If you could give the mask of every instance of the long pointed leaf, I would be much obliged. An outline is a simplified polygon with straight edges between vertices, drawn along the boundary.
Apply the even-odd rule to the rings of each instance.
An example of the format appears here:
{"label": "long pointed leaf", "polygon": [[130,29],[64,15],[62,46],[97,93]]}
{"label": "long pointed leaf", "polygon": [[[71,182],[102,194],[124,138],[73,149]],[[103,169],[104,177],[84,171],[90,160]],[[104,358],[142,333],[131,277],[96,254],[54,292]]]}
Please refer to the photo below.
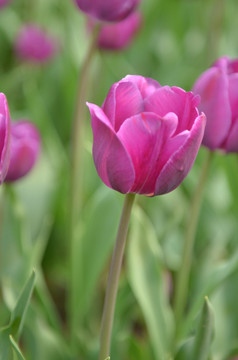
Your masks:
{"label": "long pointed leaf", "polygon": [[16,305],[13,311],[12,312],[9,326],[11,327],[12,334],[18,338],[20,334],[23,324],[25,316],[29,303],[30,299],[33,289],[35,281],[35,271],[33,270],[31,275],[24,287],[20,295]]}
{"label": "long pointed leaf", "polygon": [[207,297],[205,297],[203,307],[199,324],[197,332],[195,338],[194,346],[191,358],[195,360],[208,360],[210,352],[210,349],[213,337],[214,323],[214,315],[213,310],[209,301]]}
{"label": "long pointed leaf", "polygon": [[160,251],[157,239],[152,225],[143,212],[138,208],[134,208],[134,214],[132,220],[132,228],[130,233],[128,253],[129,275],[129,279],[132,289],[143,312],[156,358],[158,360],[169,359],[169,351],[173,330],[172,314],[168,302],[163,282],[162,272]]}
{"label": "long pointed leaf", "polygon": [[16,354],[19,360],[25,360],[24,356],[23,355],[18,346],[18,345],[12,336],[10,335],[9,337],[12,347],[14,350],[14,351]]}

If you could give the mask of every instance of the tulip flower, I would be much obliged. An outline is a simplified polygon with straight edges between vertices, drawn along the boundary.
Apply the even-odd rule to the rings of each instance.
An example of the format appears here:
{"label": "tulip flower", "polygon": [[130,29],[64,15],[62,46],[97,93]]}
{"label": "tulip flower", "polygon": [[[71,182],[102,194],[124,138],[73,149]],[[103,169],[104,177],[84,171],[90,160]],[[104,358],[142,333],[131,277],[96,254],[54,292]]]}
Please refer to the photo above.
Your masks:
{"label": "tulip flower", "polygon": [[197,108],[199,97],[194,96],[192,92],[186,92],[182,89],[177,87],[161,86],[155,80],[138,76],[129,75],[112,86],[101,108],[94,104],[88,104],[91,113],[93,134],[94,138],[93,145],[93,157],[98,174],[104,183],[111,188],[123,193],[138,193],[150,196],[165,194],[176,188],[186,176],[191,168],[195,159],[203,137],[206,119],[204,114],[199,115]]}
{"label": "tulip flower", "polygon": [[6,5],[11,1],[9,0],[0,0],[0,8],[4,7]]}
{"label": "tulip flower", "polygon": [[225,56],[217,60],[212,67],[205,71],[197,80],[193,88],[194,93],[199,94],[202,99],[198,108],[206,114],[207,122],[203,142],[210,150],[221,149],[227,152],[238,152],[238,59],[232,60]]}
{"label": "tulip flower", "polygon": [[88,15],[92,16],[92,17],[101,21],[108,21],[110,22],[119,21],[125,18],[135,9],[138,4],[140,0],[75,0],[75,2],[80,9]]}
{"label": "tulip flower", "polygon": [[48,35],[39,27],[33,24],[26,24],[20,31],[16,39],[15,48],[17,55],[23,60],[33,63],[41,63],[49,61],[50,59],[54,57],[58,49],[58,45],[56,40],[52,37]]}
{"label": "tulip flower", "polygon": [[10,152],[10,118],[8,106],[6,96],[2,93],[0,93],[0,184],[3,182],[7,172],[9,164]]}
{"label": "tulip flower", "polygon": [[134,12],[122,21],[110,24],[106,24],[102,26],[99,33],[98,44],[99,48],[103,49],[112,50],[119,50],[124,48],[129,45],[135,35],[139,29],[141,25],[141,20],[142,20],[140,12]]}
{"label": "tulip flower", "polygon": [[35,126],[31,123],[24,120],[12,123],[11,132],[11,140],[10,163],[9,167],[5,181],[10,182],[17,180],[22,177],[26,175],[32,168],[36,162],[39,154],[40,146],[40,136]]}

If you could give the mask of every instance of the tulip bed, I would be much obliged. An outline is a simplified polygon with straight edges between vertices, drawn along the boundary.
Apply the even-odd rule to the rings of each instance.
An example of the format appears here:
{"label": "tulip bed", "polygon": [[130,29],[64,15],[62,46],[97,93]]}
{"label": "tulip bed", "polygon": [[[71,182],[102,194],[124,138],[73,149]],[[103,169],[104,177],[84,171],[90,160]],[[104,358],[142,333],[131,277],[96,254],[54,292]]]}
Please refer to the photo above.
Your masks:
{"label": "tulip bed", "polygon": [[[0,0],[0,197],[0,360],[129,360],[238,360],[238,156],[238,85],[237,0],[132,0],[121,10],[123,0],[100,1],[80,0]],[[105,20],[122,21],[98,24],[96,17]],[[115,241],[117,246],[110,266]],[[96,18],[88,19],[88,12]]]}

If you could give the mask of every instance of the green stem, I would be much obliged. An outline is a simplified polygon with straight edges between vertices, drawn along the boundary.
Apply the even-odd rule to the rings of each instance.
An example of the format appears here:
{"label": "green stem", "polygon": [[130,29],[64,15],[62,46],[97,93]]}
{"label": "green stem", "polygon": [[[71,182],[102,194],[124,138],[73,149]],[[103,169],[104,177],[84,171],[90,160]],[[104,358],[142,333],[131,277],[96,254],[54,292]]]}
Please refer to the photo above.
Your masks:
{"label": "green stem", "polygon": [[174,309],[175,307],[176,334],[176,339],[177,339],[182,317],[185,309],[188,291],[188,285],[191,267],[195,237],[202,202],[202,198],[212,159],[213,153],[209,151],[205,160],[203,166],[198,184],[193,196],[189,213],[189,218],[188,222],[185,236],[185,240],[181,264],[176,281],[175,296]]}
{"label": "green stem", "polygon": [[111,263],[107,287],[103,313],[101,330],[100,345],[100,351],[99,360],[105,360],[110,354],[110,348],[111,336],[114,314],[120,272],[123,256],[125,246],[129,223],[130,216],[133,203],[135,198],[135,194],[127,194],[125,198],[124,205],[121,217],[114,250],[112,258]]}
{"label": "green stem", "polygon": [[[99,28],[97,25],[92,33],[91,41],[85,58],[81,70],[78,84],[78,88],[76,98],[76,105],[72,128],[72,143],[70,183],[69,206],[69,229],[70,251],[70,276],[69,299],[69,314],[71,341],[75,336],[77,321],[76,313],[79,305],[76,292],[75,291],[78,273],[76,270],[77,268],[77,263],[81,264],[82,262],[80,258],[81,253],[78,249],[78,243],[79,233],[77,233],[77,227],[80,219],[79,218],[82,206],[83,184],[83,158],[84,136],[84,132],[86,113],[86,101],[88,94],[90,71],[93,58],[97,48],[97,41]],[[81,276],[83,276],[82,272],[80,271]]]}

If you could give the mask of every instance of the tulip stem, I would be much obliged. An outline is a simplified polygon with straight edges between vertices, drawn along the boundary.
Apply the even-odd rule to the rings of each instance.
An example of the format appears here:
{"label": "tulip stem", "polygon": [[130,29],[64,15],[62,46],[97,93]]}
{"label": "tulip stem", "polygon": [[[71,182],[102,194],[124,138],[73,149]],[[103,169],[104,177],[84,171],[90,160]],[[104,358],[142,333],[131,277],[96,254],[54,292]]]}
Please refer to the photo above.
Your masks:
{"label": "tulip stem", "polygon": [[125,197],[124,204],[121,217],[117,235],[116,242],[113,253],[111,262],[105,299],[103,313],[101,330],[100,343],[100,351],[99,360],[105,360],[110,354],[110,346],[112,329],[114,314],[120,272],[123,256],[126,240],[131,212],[133,203],[135,198],[135,194],[127,194]]}
{"label": "tulip stem", "polygon": [[82,207],[83,183],[83,158],[84,136],[84,132],[86,112],[86,101],[88,94],[90,69],[95,52],[97,48],[97,42],[99,27],[95,26],[91,37],[91,41],[80,72],[76,101],[75,112],[72,127],[72,139],[70,185],[69,204],[69,227],[70,249],[70,276],[69,299],[69,315],[71,339],[72,343],[76,335],[77,319],[76,313],[79,306],[79,301],[76,290],[79,275],[83,276],[80,271],[76,271],[77,267],[77,263],[81,264],[82,262],[80,258],[82,255],[78,247],[78,239],[80,235],[77,231]]}
{"label": "tulip stem", "polygon": [[188,289],[188,285],[191,267],[196,231],[201,207],[202,202],[202,198],[211,163],[213,157],[213,153],[209,151],[206,155],[207,155],[204,162],[198,184],[193,195],[191,202],[189,213],[189,217],[185,235],[185,239],[182,257],[181,266],[178,272],[176,281],[174,305],[176,327],[175,338],[176,342],[179,335],[180,326],[182,317],[185,309],[187,299]]}

